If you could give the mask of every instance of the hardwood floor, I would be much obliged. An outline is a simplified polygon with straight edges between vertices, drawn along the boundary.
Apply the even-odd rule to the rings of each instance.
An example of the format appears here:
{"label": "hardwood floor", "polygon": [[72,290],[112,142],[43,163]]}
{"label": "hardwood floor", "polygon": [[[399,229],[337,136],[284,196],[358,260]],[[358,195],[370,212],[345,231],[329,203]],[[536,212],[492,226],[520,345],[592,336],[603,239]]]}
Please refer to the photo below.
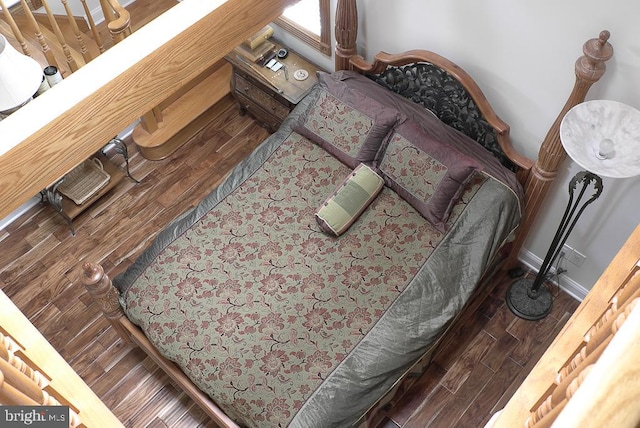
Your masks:
{"label": "hardwood floor", "polygon": [[[123,422],[127,427],[214,427],[203,414],[141,351],[123,343],[102,317],[78,280],[80,265],[83,261],[101,262],[110,276],[116,275],[141,252],[161,228],[208,193],[236,163],[266,137],[266,131],[246,116],[239,116],[231,99],[227,98],[217,108],[217,117],[198,135],[169,158],[161,161],[146,161],[129,142],[132,174],[141,182],[124,181],[75,220],[77,234],[74,238],[65,222],[50,206],[42,205],[33,208],[0,232],[0,286],[32,322]],[[511,315],[502,298],[509,281],[496,278],[496,289],[462,322],[463,328],[448,336],[430,366],[409,391],[385,410],[384,427],[480,427],[505,403],[579,303],[562,293],[557,297],[551,315],[539,322],[524,321]],[[113,159],[122,164],[121,158],[114,154]]]}

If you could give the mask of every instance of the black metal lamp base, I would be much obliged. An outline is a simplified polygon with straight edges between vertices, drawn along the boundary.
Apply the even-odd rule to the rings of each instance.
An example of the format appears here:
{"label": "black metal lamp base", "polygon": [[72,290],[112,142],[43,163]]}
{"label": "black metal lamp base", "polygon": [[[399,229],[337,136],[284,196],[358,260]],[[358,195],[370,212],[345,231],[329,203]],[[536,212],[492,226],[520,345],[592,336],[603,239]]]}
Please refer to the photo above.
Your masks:
{"label": "black metal lamp base", "polygon": [[553,300],[551,293],[545,286],[540,286],[536,292],[532,292],[532,286],[534,282],[534,278],[525,278],[514,281],[509,287],[506,294],[506,301],[507,305],[512,312],[519,317],[528,320],[538,320],[547,316],[551,311]]}
{"label": "black metal lamp base", "polygon": [[[553,297],[549,291],[543,284],[552,265],[585,208],[591,203],[598,198],[602,191],[602,179],[597,175],[587,171],[579,171],[571,180],[569,186],[570,197],[565,212],[543,262],[535,279],[529,278],[520,279],[512,283],[506,293],[506,302],[509,308],[515,315],[527,320],[539,320],[548,315],[552,307]],[[583,197],[589,185],[593,186],[594,194],[580,206]],[[578,192],[578,196],[574,199],[577,183],[582,183],[582,189]]]}

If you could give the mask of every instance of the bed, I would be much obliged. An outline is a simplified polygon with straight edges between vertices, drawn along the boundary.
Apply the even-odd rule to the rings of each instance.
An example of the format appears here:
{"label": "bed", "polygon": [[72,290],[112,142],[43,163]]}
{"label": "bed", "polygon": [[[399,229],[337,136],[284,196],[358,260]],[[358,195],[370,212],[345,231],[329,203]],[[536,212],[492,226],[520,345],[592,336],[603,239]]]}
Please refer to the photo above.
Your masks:
{"label": "bed", "polygon": [[[455,64],[429,51],[412,51],[399,55],[378,54],[371,64],[354,54],[353,31],[337,31],[336,73],[320,73],[319,82],[282,124],[207,197],[164,229],[146,251],[112,283],[98,264],[83,265],[83,282],[121,336],[140,345],[215,421],[224,426],[346,426],[371,424],[376,409],[395,392],[411,371],[427,363],[433,350],[473,296],[486,291],[482,286],[521,237],[532,218],[542,193],[549,178],[539,172],[550,162],[534,162],[516,153],[510,143],[508,126],[497,116],[473,79]],[[338,3],[337,27],[355,29],[354,2]],[[583,99],[589,84],[577,86],[565,109]],[[552,138],[542,147],[548,151],[560,144]]]}

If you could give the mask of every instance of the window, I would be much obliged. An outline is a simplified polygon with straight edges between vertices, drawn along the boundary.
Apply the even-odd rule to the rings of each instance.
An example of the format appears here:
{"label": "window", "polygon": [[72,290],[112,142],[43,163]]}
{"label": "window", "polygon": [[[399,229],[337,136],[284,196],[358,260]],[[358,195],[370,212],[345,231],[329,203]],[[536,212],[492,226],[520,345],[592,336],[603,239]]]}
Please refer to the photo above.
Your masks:
{"label": "window", "polygon": [[283,15],[276,19],[275,23],[285,30],[326,55],[331,55],[330,14],[330,0],[300,0],[298,3],[285,9]]}

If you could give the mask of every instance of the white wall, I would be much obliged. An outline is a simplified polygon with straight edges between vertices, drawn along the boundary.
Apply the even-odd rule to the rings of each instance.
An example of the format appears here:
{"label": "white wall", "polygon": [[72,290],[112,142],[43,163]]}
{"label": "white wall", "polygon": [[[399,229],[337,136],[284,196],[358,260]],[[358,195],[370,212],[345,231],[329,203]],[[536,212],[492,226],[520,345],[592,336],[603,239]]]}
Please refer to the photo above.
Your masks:
{"label": "white wall", "polygon": [[[574,63],[581,54],[583,44],[607,28],[611,33],[610,41],[614,48],[614,56],[607,64],[607,73],[590,91],[587,99],[609,99],[623,102],[640,109],[640,28],[637,23],[640,12],[640,3],[634,0],[614,0],[608,3],[594,0],[535,1],[403,0],[358,0],[359,14],[359,52],[368,59],[381,50],[393,53],[416,48],[428,49],[444,55],[462,67],[475,78],[499,114],[511,127],[511,136],[516,147],[530,157],[536,157],[540,144],[570,93],[574,82]],[[604,179],[604,194],[588,208],[566,243],[588,257],[582,268],[565,262],[568,272],[560,283],[571,284],[579,297],[593,285],[640,220],[640,177],[622,180]],[[569,179],[581,169],[568,159],[564,164],[545,204],[545,210],[534,227],[520,255],[538,268],[552,239],[567,202]],[[320,54],[311,52],[288,38],[286,42],[325,68],[333,67],[331,60]],[[332,0],[333,11],[337,0]]]}

